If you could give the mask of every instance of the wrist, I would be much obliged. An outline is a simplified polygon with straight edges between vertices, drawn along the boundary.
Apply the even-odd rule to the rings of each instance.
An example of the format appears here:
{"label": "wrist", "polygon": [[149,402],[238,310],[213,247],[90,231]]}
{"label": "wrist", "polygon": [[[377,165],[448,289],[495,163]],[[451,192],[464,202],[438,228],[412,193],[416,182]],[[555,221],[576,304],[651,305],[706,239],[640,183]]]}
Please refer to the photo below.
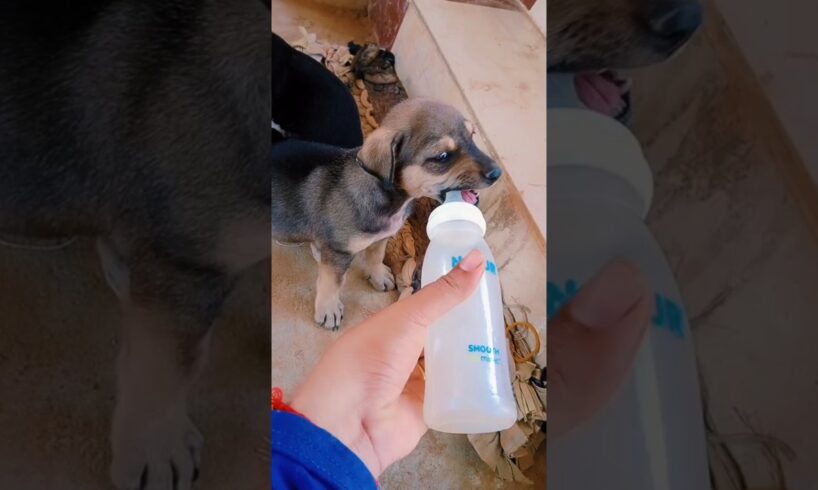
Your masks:
{"label": "wrist", "polygon": [[343,444],[363,462],[375,478],[379,476],[383,469],[376,456],[373,444],[363,427],[361,417],[357,414],[350,414],[342,407],[328,403],[327,400],[311,400],[309,396],[302,396],[298,390],[290,402],[289,406],[315,425],[323,429],[332,435]]}
{"label": "wrist", "polygon": [[295,409],[290,405],[284,402],[284,397],[283,390],[278,387],[273,387],[271,395],[271,409],[274,411],[278,411],[290,413],[297,415],[309,420],[301,411]]}

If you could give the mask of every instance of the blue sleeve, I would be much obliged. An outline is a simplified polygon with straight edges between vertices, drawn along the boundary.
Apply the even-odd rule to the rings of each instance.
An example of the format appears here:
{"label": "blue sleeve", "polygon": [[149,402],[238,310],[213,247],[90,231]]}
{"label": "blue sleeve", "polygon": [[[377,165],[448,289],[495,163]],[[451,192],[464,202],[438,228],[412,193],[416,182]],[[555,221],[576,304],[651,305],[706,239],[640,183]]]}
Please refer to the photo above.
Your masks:
{"label": "blue sleeve", "polygon": [[378,488],[372,475],[364,464],[351,450],[329,433],[300,416],[284,412],[273,411],[271,417],[271,474],[273,490],[365,490]]}

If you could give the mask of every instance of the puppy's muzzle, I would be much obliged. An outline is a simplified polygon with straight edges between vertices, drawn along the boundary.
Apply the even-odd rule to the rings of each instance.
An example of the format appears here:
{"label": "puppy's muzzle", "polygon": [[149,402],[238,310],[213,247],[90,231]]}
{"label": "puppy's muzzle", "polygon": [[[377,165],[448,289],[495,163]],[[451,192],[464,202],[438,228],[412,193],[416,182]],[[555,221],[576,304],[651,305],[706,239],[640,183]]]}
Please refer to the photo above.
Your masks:
{"label": "puppy's muzzle", "polygon": [[480,175],[486,187],[493,185],[503,174],[502,170],[496,162],[487,155],[478,151],[473,153],[474,160],[478,166]]}
{"label": "puppy's muzzle", "polygon": [[646,19],[650,32],[673,52],[689,40],[702,24],[703,15],[701,6],[696,2],[686,0],[682,1],[669,1],[658,3]]}
{"label": "puppy's muzzle", "polygon": [[483,177],[490,186],[497,181],[502,175],[502,171],[499,167],[495,167],[487,171],[483,175]]}

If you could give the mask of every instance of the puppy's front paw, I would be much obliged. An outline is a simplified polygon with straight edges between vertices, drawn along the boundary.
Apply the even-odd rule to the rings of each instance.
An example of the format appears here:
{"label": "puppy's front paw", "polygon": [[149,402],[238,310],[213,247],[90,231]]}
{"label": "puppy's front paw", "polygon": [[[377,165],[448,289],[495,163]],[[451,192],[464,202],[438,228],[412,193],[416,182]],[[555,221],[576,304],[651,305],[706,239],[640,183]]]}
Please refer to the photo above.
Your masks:
{"label": "puppy's front paw", "polygon": [[380,263],[371,270],[368,277],[370,283],[377,291],[388,291],[396,288],[395,278],[389,267],[382,263]]}
{"label": "puppy's front paw", "polygon": [[181,415],[163,422],[130,420],[115,420],[112,437],[113,447],[113,458],[111,466],[111,479],[118,490],[190,490],[198,476],[204,439],[201,434],[186,416]]}
{"label": "puppy's front paw", "polygon": [[323,304],[316,302],[315,316],[314,319],[320,325],[325,328],[333,330],[337,330],[340,326],[343,319],[343,315],[344,307],[340,300],[336,299],[325,301]]}

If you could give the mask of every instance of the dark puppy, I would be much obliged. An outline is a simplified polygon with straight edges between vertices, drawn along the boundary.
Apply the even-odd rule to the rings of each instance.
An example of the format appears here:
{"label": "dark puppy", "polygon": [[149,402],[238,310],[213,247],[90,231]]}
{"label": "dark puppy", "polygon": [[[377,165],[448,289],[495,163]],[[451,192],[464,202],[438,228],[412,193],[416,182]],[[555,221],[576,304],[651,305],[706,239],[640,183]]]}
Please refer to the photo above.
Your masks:
{"label": "dark puppy", "polygon": [[202,438],[187,416],[187,395],[205,360],[210,329],[238,273],[269,255],[270,160],[267,117],[270,113],[269,3],[256,1],[100,0],[91,2],[4,2],[0,8],[0,181],[0,232],[31,236],[95,235],[107,280],[120,299],[123,315],[122,351],[118,361],[117,398],[112,430],[112,478],[117,488],[158,490],[189,489],[201,459]]}
{"label": "dark puppy", "polygon": [[357,107],[349,89],[332,73],[311,57],[293,48],[277,35],[272,33],[272,113],[273,143],[289,137],[329,144],[351,149],[362,145],[363,137]]}
{"label": "dark puppy", "polygon": [[363,253],[364,266],[370,282],[378,290],[384,291],[395,288],[394,276],[383,262],[386,241],[398,231],[410,213],[413,199],[424,197],[441,199],[448,190],[472,191],[492,185],[503,174],[497,164],[474,145],[472,126],[454,107],[427,99],[410,99],[395,106],[387,115],[378,129],[368,136],[361,148],[351,150],[292,140],[273,146],[272,215],[273,236],[280,241],[310,242],[319,267],[315,304],[315,321],[327,328],[338,328],[344,315],[339,295],[346,272],[356,254]]}
{"label": "dark puppy", "polygon": [[397,82],[398,80],[395,70],[395,58],[394,54],[374,44],[358,45],[353,42],[349,42],[348,45],[350,54],[354,55],[352,66],[356,77],[367,81],[371,83],[383,85]]}

